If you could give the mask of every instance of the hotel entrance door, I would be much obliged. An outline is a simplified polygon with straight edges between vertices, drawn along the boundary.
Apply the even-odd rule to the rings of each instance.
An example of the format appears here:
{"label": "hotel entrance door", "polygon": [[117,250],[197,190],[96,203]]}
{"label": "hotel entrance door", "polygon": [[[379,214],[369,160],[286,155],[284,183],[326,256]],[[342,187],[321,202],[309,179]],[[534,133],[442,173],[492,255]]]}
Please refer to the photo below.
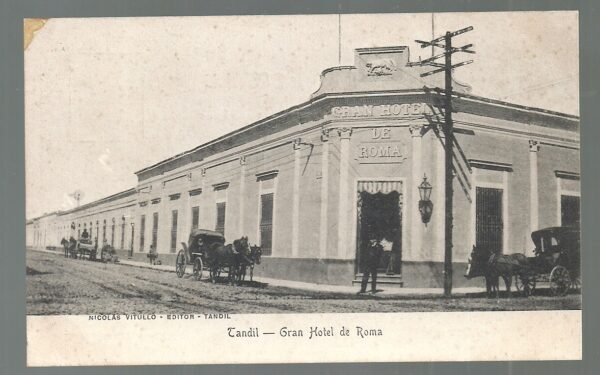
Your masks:
{"label": "hotel entrance door", "polygon": [[401,263],[402,253],[401,248],[402,240],[401,236],[402,230],[401,216],[402,196],[401,182],[395,181],[358,182],[357,213],[357,260],[356,264],[358,273],[363,273],[361,258],[368,247],[370,240],[375,239],[380,240],[384,250],[378,268],[378,273],[398,276],[401,272]]}

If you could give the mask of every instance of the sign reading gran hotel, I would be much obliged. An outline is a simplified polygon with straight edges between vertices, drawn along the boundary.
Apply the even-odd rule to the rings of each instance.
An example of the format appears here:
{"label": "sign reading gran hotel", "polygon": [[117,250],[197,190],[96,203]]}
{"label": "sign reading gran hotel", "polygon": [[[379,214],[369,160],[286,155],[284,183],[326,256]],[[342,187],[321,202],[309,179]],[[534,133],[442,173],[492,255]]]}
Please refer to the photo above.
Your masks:
{"label": "sign reading gran hotel", "polygon": [[335,118],[349,118],[372,117],[404,116],[410,116],[421,115],[427,113],[428,106],[424,103],[405,103],[403,104],[369,105],[355,106],[341,106],[332,108],[331,113]]}

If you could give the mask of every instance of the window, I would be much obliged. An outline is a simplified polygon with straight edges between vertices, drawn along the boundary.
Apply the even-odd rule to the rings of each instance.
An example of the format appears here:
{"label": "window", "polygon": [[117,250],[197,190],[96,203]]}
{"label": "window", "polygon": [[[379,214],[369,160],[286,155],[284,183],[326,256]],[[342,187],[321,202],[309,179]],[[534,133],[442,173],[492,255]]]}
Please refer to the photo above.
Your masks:
{"label": "window", "polygon": [[260,199],[260,239],[259,239],[262,250],[263,255],[271,255],[272,251],[273,222],[273,203],[274,193],[267,193],[265,194],[261,194]]}
{"label": "window", "polygon": [[102,240],[103,246],[106,239],[106,220],[104,220],[103,223],[103,231]]}
{"label": "window", "polygon": [[178,216],[178,211],[173,209],[172,214],[171,237],[171,243],[170,250],[173,254],[174,253],[176,252],[177,242],[177,236]]}
{"label": "window", "polygon": [[133,252],[134,238],[135,230],[133,222],[131,225],[131,237],[130,248],[131,252]]}
{"label": "window", "polygon": [[216,220],[215,231],[217,231],[224,235],[225,234],[226,216],[226,211],[227,191],[229,184],[228,182],[221,182],[223,183],[214,184],[213,187],[215,193],[216,211]]}
{"label": "window", "polygon": [[155,250],[157,250],[157,243],[158,223],[158,212],[154,212],[156,213],[153,213],[153,217],[152,236],[152,244]]}
{"label": "window", "polygon": [[115,231],[115,224],[114,219],[115,221],[114,217],[112,220],[111,231],[111,247],[115,248],[114,247],[114,243]]}
{"label": "window", "polygon": [[566,226],[579,225],[580,221],[580,197],[577,196],[561,195],[561,225]]}
{"label": "window", "polygon": [[141,215],[140,228],[140,247],[139,251],[142,252],[144,251],[145,239],[145,215]]}
{"label": "window", "polygon": [[215,230],[219,233],[224,234],[225,230],[225,224],[226,206],[226,202],[220,202],[216,204],[217,213],[217,217]]}
{"label": "window", "polygon": [[259,193],[258,198],[258,233],[257,233],[259,245],[262,249],[262,254],[268,256],[273,255],[274,229],[274,210],[276,185],[278,170],[273,170],[256,174],[257,181],[259,184],[258,189]]}
{"label": "window", "polygon": [[120,249],[124,249],[125,233],[125,221],[123,218],[121,226],[121,234]]}
{"label": "window", "polygon": [[503,248],[503,215],[502,211],[503,205],[502,200],[503,190],[501,189],[476,187],[476,246],[489,249],[497,253],[501,253]]}
{"label": "window", "polygon": [[199,208],[197,205],[196,207],[192,207],[192,229],[198,229],[199,225]]}

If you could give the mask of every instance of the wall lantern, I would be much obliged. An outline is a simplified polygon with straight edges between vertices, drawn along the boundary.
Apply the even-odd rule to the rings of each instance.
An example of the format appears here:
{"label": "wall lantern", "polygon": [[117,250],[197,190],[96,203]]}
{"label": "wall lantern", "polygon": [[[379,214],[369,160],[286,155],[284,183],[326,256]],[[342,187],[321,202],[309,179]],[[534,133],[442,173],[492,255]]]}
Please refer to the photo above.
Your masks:
{"label": "wall lantern", "polygon": [[420,194],[419,209],[423,223],[427,224],[430,220],[432,213],[433,208],[433,204],[430,199],[432,188],[431,184],[427,180],[426,174],[424,177],[422,183],[418,186],[419,194]]}

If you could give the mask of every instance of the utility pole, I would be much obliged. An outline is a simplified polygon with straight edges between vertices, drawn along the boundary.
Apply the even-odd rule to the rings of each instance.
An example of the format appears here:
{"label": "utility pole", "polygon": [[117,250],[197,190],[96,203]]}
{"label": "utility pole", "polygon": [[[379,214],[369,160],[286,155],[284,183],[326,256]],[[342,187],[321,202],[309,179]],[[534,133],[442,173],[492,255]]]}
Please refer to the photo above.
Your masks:
{"label": "utility pole", "polygon": [[[470,26],[453,32],[447,31],[445,35],[434,39],[430,41],[415,41],[420,44],[422,49],[428,46],[442,48],[444,52],[419,62],[418,64],[422,66],[426,65],[439,68],[419,75],[423,77],[441,72],[445,72],[444,119],[444,124],[443,131],[445,139],[445,239],[444,262],[444,296],[450,297],[452,292],[452,259],[453,237],[453,180],[454,176],[453,169],[453,156],[454,134],[452,115],[452,72],[455,68],[472,63],[474,60],[469,60],[452,65],[452,55],[457,52],[463,52],[472,54],[476,53],[471,48],[474,44],[468,44],[458,48],[452,47],[452,37],[468,32],[474,29]],[[434,61],[441,57],[445,57],[444,64],[439,63]]]}

